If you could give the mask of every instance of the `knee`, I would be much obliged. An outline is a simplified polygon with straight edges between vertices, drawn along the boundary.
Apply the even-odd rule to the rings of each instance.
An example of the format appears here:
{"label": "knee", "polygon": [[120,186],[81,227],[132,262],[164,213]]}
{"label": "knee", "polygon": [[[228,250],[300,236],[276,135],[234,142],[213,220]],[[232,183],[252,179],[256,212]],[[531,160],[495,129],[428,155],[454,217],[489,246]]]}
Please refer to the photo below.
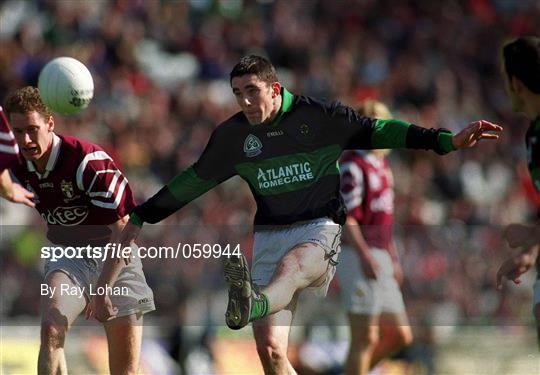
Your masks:
{"label": "knee", "polygon": [[256,343],[257,351],[262,363],[264,368],[279,368],[279,365],[285,361],[287,357],[286,349],[286,345],[283,345],[280,341],[275,338],[271,337],[266,337],[266,338],[257,340]]}
{"label": "knee", "polygon": [[67,326],[63,324],[52,319],[46,319],[41,322],[41,345],[53,349],[62,348],[64,345],[65,338],[67,330]]}

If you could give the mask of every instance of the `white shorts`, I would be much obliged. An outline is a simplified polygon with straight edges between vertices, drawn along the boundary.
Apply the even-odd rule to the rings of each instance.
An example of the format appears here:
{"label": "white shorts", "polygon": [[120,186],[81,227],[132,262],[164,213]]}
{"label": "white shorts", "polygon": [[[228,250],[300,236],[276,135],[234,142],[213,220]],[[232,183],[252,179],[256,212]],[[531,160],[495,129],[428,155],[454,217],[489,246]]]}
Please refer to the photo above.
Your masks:
{"label": "white shorts", "polygon": [[343,302],[347,311],[353,314],[357,314],[373,316],[383,313],[399,314],[405,312],[405,307],[402,294],[399,286],[393,275],[393,267],[391,258],[387,250],[374,248],[370,250],[373,257],[379,265],[379,273],[376,280],[366,278],[362,271],[360,258],[355,249],[348,246],[344,246],[337,272]]}
{"label": "white shorts", "polygon": [[[155,310],[152,290],[147,284],[142,268],[141,260],[137,257],[133,257],[131,263],[123,268],[118,277],[114,285],[115,290],[128,291],[120,295],[110,295],[112,305],[118,308],[118,312],[117,317],[127,316],[133,314],[143,314]],[[91,300],[90,291],[90,286],[95,293],[95,286],[102,269],[103,263],[101,259],[75,258],[62,257],[53,262],[49,258],[45,265],[45,279],[53,272],[58,271],[62,272],[68,276],[76,286],[83,289],[86,301]]]}
{"label": "white shorts", "polygon": [[328,260],[328,266],[325,281],[321,286],[315,287],[316,294],[320,296],[325,296],[329,285],[335,273],[335,267],[340,249],[341,226],[335,223],[328,218],[321,218],[292,225],[280,229],[259,231],[255,232],[254,237],[254,244],[252,268],[252,279],[255,284],[262,286],[268,285],[278,265],[287,252],[296,246],[303,243],[315,243],[324,249]]}

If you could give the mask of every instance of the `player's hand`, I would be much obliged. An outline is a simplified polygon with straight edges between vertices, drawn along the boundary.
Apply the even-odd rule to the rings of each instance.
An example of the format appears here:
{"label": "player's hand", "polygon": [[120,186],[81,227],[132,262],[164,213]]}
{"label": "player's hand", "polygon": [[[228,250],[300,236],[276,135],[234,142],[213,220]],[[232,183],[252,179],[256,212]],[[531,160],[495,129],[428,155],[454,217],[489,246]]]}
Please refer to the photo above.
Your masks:
{"label": "player's hand", "polygon": [[87,306],[85,314],[87,320],[91,318],[91,317],[95,317],[99,322],[105,322],[115,318],[118,313],[118,308],[114,307],[110,298],[107,294],[99,295],[94,297]]}
{"label": "player's hand", "polygon": [[402,286],[404,277],[402,268],[398,260],[393,260],[393,274],[395,279],[400,287]]}
{"label": "player's hand", "polygon": [[34,198],[34,194],[27,190],[19,184],[14,182],[12,185],[12,189],[11,194],[6,197],[10,202],[16,203],[21,203],[33,208],[35,207],[35,203],[31,200]]}
{"label": "player's hand", "polygon": [[380,267],[376,260],[371,256],[364,256],[362,257],[361,258],[361,267],[364,274],[368,279],[377,279]]}
{"label": "player's hand", "polygon": [[452,141],[453,145],[456,149],[460,149],[467,148],[474,146],[479,140],[484,139],[498,139],[500,135],[491,133],[492,132],[498,132],[502,131],[502,127],[496,124],[484,120],[480,120],[469,124],[467,127],[455,135],[453,137]]}
{"label": "player's hand", "polygon": [[496,286],[497,290],[501,290],[503,285],[503,279],[506,278],[512,281],[516,284],[522,283],[520,277],[526,272],[533,266],[535,262],[535,258],[532,254],[532,251],[529,251],[510,258],[503,262],[500,267],[497,273],[496,280]]}
{"label": "player's hand", "polygon": [[514,248],[519,247],[530,247],[534,245],[537,241],[534,237],[535,233],[535,229],[539,230],[533,226],[526,225],[520,224],[511,224],[506,227],[505,232],[505,237],[510,247]]}
{"label": "player's hand", "polygon": [[[133,248],[132,244],[133,245],[140,232],[142,227],[134,224],[130,222],[128,222],[123,229],[119,236],[118,241],[121,245],[122,250],[127,247]],[[132,254],[129,254],[129,256],[123,257],[123,261],[127,266],[131,261]],[[121,258],[118,258],[119,262]]]}

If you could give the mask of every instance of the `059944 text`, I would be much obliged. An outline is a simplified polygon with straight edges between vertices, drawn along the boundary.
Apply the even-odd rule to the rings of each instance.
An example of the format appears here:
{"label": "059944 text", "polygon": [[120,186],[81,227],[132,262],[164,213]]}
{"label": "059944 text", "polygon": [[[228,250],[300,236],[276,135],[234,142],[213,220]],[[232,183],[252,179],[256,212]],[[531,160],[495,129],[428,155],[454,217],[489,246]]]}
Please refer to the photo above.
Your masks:
{"label": "059944 text", "polygon": [[229,258],[233,256],[238,257],[240,256],[240,244],[235,244],[233,249],[229,243],[223,246],[220,244],[200,244],[202,243],[190,244],[187,243],[183,244],[179,243],[177,249],[177,253],[181,246],[182,256],[184,259],[193,258],[195,259],[202,258],[206,259],[211,258],[218,258],[225,257]]}

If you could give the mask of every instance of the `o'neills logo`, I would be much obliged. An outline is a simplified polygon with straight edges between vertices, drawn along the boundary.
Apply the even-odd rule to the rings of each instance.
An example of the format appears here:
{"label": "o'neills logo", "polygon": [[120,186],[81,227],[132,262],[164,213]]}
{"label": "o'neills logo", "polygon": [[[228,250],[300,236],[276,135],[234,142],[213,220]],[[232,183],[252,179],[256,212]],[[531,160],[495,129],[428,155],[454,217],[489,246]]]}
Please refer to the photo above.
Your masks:
{"label": "o'neills logo", "polygon": [[305,162],[303,163],[296,163],[284,166],[280,166],[279,168],[273,168],[264,170],[260,168],[258,170],[257,177],[260,189],[264,189],[304,181],[308,181],[314,178],[311,167],[309,162]]}
{"label": "o'neills logo", "polygon": [[84,206],[74,206],[72,207],[57,207],[53,212],[47,211],[47,213],[41,213],[41,216],[46,220],[48,224],[55,225],[72,226],[80,224],[88,215],[88,209]]}

